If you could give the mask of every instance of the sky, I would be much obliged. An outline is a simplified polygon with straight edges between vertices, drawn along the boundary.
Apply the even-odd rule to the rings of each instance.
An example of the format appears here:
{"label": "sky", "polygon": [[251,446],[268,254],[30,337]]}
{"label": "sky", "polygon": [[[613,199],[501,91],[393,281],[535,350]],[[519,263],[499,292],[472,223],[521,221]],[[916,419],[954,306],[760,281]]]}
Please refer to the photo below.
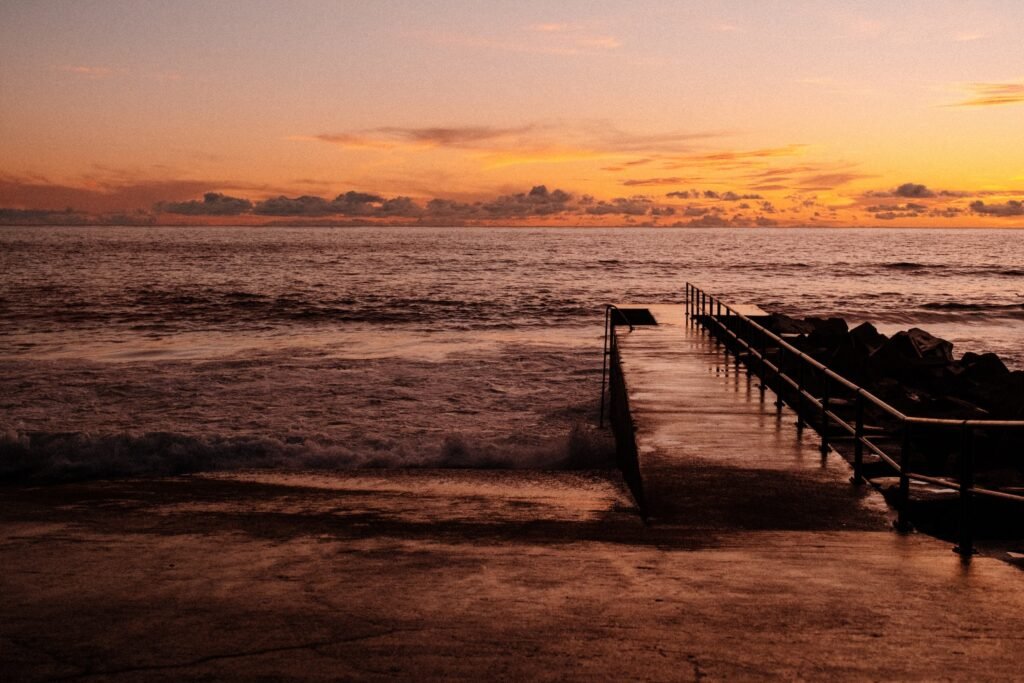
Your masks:
{"label": "sky", "polygon": [[509,225],[936,226],[1023,227],[1024,213],[1024,2],[1009,1],[849,2],[754,1],[688,2],[317,1],[175,1],[1,0],[0,5],[0,223],[364,223]]}

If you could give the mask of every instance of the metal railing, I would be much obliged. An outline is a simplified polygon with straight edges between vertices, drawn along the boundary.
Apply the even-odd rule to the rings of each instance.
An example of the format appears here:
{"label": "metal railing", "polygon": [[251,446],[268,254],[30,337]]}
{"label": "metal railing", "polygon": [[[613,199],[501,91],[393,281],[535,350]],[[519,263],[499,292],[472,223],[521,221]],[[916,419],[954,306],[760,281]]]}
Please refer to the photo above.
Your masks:
{"label": "metal railing", "polygon": [[[614,351],[616,336],[614,314],[620,310],[614,305],[608,303],[605,310],[602,378],[601,399],[599,418],[599,427],[604,427],[605,405],[605,399],[608,382],[610,365],[610,358]],[[634,328],[631,322],[623,315],[622,317],[632,333]]]}
{"label": "metal railing", "polygon": [[[853,439],[853,484],[864,484],[864,454],[866,449],[899,474],[899,485],[896,502],[897,514],[896,528],[909,531],[910,481],[922,482],[958,492],[960,505],[958,543],[954,550],[967,558],[974,553],[974,497],[983,497],[1024,503],[1024,495],[976,485],[975,480],[978,437],[983,434],[989,437],[1011,431],[1024,433],[1024,420],[949,419],[910,416],[841,375],[726,303],[690,283],[686,283],[685,304],[687,315],[732,349],[737,365],[744,356],[749,371],[758,375],[762,394],[771,387],[778,397],[777,406],[789,403],[798,415],[798,428],[803,428],[806,419],[815,419],[823,457],[829,453],[832,425]],[[944,434],[954,431],[959,435],[959,471],[956,478],[928,474],[914,469],[914,447],[927,430],[936,430]],[[868,434],[864,415],[869,409],[893,428]],[[836,412],[838,405],[850,405],[852,399],[854,418],[846,420]],[[884,441],[898,441],[898,450],[892,446],[883,446]],[[838,397],[845,392],[850,398]]]}

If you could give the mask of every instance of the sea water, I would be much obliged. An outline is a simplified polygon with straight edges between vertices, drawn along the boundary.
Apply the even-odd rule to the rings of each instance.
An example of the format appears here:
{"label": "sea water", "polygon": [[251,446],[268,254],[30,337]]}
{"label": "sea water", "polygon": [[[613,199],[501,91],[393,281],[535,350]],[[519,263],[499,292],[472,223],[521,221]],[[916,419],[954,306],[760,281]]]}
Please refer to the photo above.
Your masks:
{"label": "sea water", "polygon": [[735,302],[793,315],[842,316],[852,323],[871,321],[886,333],[918,325],[955,343],[955,353],[995,351],[1013,369],[1024,369],[1024,232],[1013,230],[757,229],[565,229],[487,228],[29,227],[0,229],[0,477],[57,479],[260,467],[309,469],[372,466],[413,467],[591,467],[609,462],[609,441],[595,428],[600,387],[603,305],[615,302],[681,302],[686,280]]}

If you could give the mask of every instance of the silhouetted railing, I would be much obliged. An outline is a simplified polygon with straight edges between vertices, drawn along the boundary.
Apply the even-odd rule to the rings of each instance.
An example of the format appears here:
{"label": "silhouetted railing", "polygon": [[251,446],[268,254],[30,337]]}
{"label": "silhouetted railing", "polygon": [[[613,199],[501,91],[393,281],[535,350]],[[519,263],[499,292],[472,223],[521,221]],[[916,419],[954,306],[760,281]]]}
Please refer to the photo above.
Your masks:
{"label": "silhouetted railing", "polygon": [[[1024,421],[1010,420],[947,419],[909,416],[794,346],[760,324],[692,284],[686,282],[685,301],[687,316],[701,325],[734,352],[737,364],[744,356],[748,369],[759,376],[761,393],[771,387],[778,397],[777,406],[787,402],[798,414],[798,427],[802,428],[806,419],[815,419],[815,430],[821,435],[821,454],[828,454],[833,424],[853,439],[853,484],[864,484],[864,454],[866,449],[899,474],[899,484],[896,503],[898,518],[895,526],[902,531],[909,531],[910,481],[923,482],[959,492],[959,534],[956,552],[968,557],[974,553],[974,498],[978,496],[1024,503],[1024,495],[975,485],[977,444],[981,433],[990,437],[1006,432],[1024,432]],[[936,476],[915,470],[913,463],[914,449],[926,431],[955,434],[959,444],[959,471],[956,477]],[[888,421],[895,428],[869,434],[865,424],[865,413],[869,408]],[[854,417],[845,419],[836,412],[837,406],[848,406],[853,404]],[[883,441],[898,441],[899,446],[882,446]]]}

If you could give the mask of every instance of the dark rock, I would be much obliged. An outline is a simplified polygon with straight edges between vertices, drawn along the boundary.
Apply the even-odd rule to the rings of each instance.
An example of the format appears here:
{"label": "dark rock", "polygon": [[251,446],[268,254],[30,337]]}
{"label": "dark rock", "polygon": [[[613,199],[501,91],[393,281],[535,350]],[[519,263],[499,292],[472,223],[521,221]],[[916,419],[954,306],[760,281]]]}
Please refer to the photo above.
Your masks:
{"label": "dark rock", "polygon": [[960,364],[964,371],[961,376],[969,378],[973,381],[980,383],[994,383],[1004,380],[1011,374],[1009,370],[996,353],[976,354],[968,351],[960,360]]}
{"label": "dark rock", "polygon": [[993,353],[979,354],[969,352],[964,354],[960,361],[954,366],[955,375],[950,382],[950,386],[957,394],[991,408],[995,407],[997,400],[995,394],[999,387],[1010,378],[1011,373],[997,355]]}
{"label": "dark rock", "polygon": [[782,314],[775,313],[768,316],[764,321],[764,326],[775,334],[780,335],[808,334],[814,330],[814,326],[802,320],[798,319]]}
{"label": "dark rock", "polygon": [[[952,363],[953,359],[952,351],[953,345],[949,342],[934,336],[918,328],[912,328],[911,330],[898,332],[886,341],[872,356],[872,367],[878,376],[890,375],[901,379],[913,381],[911,376],[915,369],[928,365],[943,365]],[[927,378],[924,383],[930,383]]]}
{"label": "dark rock", "polygon": [[871,323],[865,322],[850,331],[850,337],[854,347],[857,352],[862,354],[866,357],[871,355],[880,349],[888,340],[887,336],[878,332],[877,330]]}
{"label": "dark rock", "polygon": [[953,360],[953,343],[937,337],[919,328],[912,328],[905,333],[910,339],[921,359],[949,362]]}
{"label": "dark rock", "polygon": [[990,393],[993,413],[1000,419],[1006,419],[1015,420],[1024,419],[1024,371],[1014,371],[993,387]]}
{"label": "dark rock", "polygon": [[848,332],[848,326],[845,320],[841,318],[833,317],[825,319],[812,317],[807,319],[803,322],[811,326],[810,336],[822,340],[827,340],[843,338]]}

